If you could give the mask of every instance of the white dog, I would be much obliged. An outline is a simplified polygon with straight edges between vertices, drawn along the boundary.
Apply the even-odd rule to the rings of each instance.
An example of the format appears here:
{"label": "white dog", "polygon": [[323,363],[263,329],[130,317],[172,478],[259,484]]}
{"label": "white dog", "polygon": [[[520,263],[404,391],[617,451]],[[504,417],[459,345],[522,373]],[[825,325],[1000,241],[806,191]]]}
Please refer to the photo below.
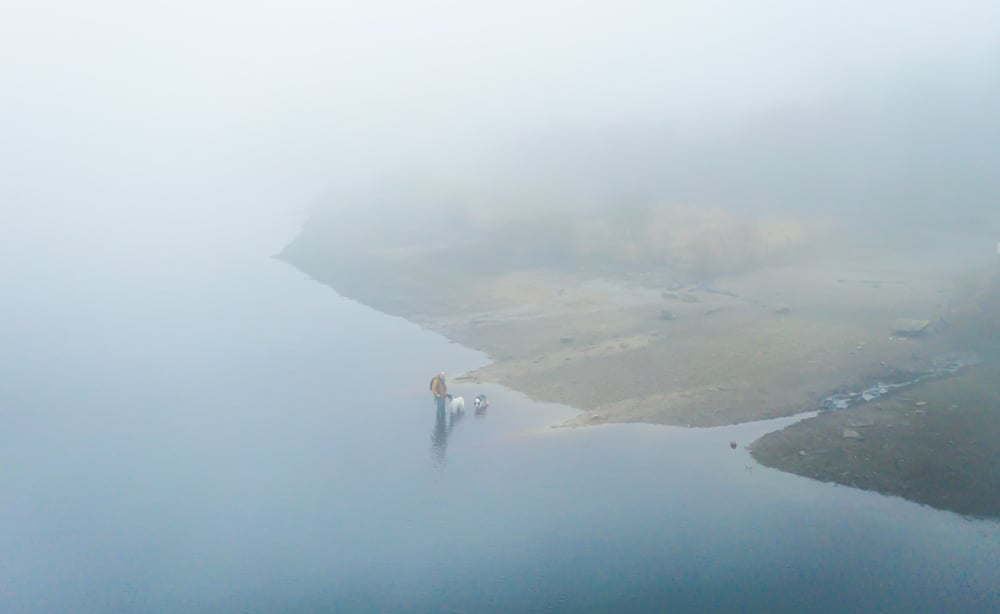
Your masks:
{"label": "white dog", "polygon": [[460,396],[454,397],[450,394],[446,394],[446,399],[449,406],[452,414],[456,414],[464,412],[464,398]]}

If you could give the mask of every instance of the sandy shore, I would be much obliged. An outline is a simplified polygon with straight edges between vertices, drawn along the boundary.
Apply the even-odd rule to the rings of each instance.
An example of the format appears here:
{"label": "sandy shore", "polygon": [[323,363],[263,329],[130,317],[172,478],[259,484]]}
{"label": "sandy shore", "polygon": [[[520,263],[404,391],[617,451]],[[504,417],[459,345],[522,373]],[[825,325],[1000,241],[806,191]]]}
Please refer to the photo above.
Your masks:
{"label": "sandy shore", "polygon": [[[953,349],[944,326],[970,291],[945,261],[928,254],[919,257],[860,252],[718,278],[709,283],[680,284],[663,275],[612,278],[580,275],[551,269],[511,270],[476,276],[416,253],[384,255],[357,263],[319,262],[291,253],[282,257],[347,296],[390,314],[401,316],[492,357],[492,364],[451,381],[500,383],[539,400],[567,404],[583,411],[565,426],[607,422],[643,422],[690,426],[713,426],[791,415],[816,408],[825,396],[846,388],[856,388],[894,373],[925,370],[937,355]],[[916,318],[935,322],[935,332],[922,339],[895,339],[891,333],[896,318]]]}
{"label": "sandy shore", "polygon": [[[350,258],[315,240],[292,245],[279,257],[346,296],[386,313],[400,316],[490,356],[490,365],[451,379],[452,383],[497,382],[536,399],[576,407],[582,412],[561,428],[613,422],[644,422],[696,427],[716,426],[793,415],[821,408],[831,395],[861,390],[877,382],[897,382],[933,368],[937,358],[955,354],[994,354],[1000,334],[1000,272],[995,262],[967,253],[981,250],[977,243],[909,242],[907,249],[845,249],[700,282],[678,282],[668,271],[623,275],[570,272],[565,268],[528,268],[491,263],[488,254],[466,254],[456,250],[399,249]],[[986,364],[954,377],[933,381],[849,410],[823,412],[751,444],[751,452],[760,463],[812,478],[893,494],[961,513],[1000,517],[996,469],[1000,427],[996,367]],[[892,334],[898,319],[930,321],[926,334],[910,337]],[[439,368],[428,355],[428,373]]]}

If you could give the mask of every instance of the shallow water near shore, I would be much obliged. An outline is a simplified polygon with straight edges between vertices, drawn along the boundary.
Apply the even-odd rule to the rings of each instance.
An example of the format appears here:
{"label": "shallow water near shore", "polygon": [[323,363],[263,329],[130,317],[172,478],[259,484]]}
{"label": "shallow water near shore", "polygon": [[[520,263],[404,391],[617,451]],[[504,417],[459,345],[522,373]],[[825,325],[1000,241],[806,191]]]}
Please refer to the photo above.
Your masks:
{"label": "shallow water near shore", "polygon": [[[4,612],[83,611],[395,611],[401,612],[630,611],[990,611],[1000,607],[1000,523],[970,520],[899,499],[803,479],[756,465],[743,446],[802,417],[706,429],[617,424],[578,429],[549,428],[576,414],[572,408],[538,403],[496,385],[455,384],[451,391],[467,399],[486,392],[492,404],[482,417],[470,409],[455,423],[439,423],[426,387],[437,369],[455,375],[484,364],[484,357],[406,322],[352,303],[277,261],[248,257],[218,270],[194,304],[165,304],[149,283],[86,304],[68,321],[4,326],[6,384],[0,394],[6,421],[0,448],[0,519],[7,528],[0,550]],[[194,282],[180,274],[171,283],[186,287]]]}

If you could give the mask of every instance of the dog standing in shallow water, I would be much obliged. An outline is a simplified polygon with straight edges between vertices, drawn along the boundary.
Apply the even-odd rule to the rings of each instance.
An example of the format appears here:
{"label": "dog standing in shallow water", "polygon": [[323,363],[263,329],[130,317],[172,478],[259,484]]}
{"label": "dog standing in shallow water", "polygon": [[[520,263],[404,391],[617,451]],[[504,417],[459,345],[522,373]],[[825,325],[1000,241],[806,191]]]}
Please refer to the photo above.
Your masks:
{"label": "dog standing in shallow water", "polygon": [[450,394],[446,394],[445,398],[448,405],[452,414],[458,414],[464,412],[464,398],[460,396],[454,397]]}
{"label": "dog standing in shallow water", "polygon": [[474,405],[476,413],[479,414],[485,412],[489,404],[486,395],[482,394],[476,396],[474,400]]}

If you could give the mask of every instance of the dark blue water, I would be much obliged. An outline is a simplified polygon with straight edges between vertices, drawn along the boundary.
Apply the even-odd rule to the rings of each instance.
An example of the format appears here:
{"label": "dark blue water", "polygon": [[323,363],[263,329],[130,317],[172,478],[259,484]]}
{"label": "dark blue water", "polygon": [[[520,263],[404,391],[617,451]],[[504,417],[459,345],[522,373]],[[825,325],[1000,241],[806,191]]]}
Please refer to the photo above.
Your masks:
{"label": "dark blue water", "polygon": [[426,383],[441,368],[452,374],[483,364],[484,358],[403,321],[350,302],[258,251],[246,250],[196,268],[189,259],[165,263],[148,276],[79,265],[58,279],[14,278],[0,331],[0,527],[0,610],[7,612],[219,612],[816,611],[987,611],[1000,609],[1000,530],[997,523],[973,521],[896,499],[785,475],[756,465],[741,446],[788,420],[701,431],[633,425],[571,430],[547,428],[574,413],[570,408],[539,404],[496,386],[453,387],[468,399],[484,391],[493,403],[484,417],[468,414],[450,427],[438,424]]}

